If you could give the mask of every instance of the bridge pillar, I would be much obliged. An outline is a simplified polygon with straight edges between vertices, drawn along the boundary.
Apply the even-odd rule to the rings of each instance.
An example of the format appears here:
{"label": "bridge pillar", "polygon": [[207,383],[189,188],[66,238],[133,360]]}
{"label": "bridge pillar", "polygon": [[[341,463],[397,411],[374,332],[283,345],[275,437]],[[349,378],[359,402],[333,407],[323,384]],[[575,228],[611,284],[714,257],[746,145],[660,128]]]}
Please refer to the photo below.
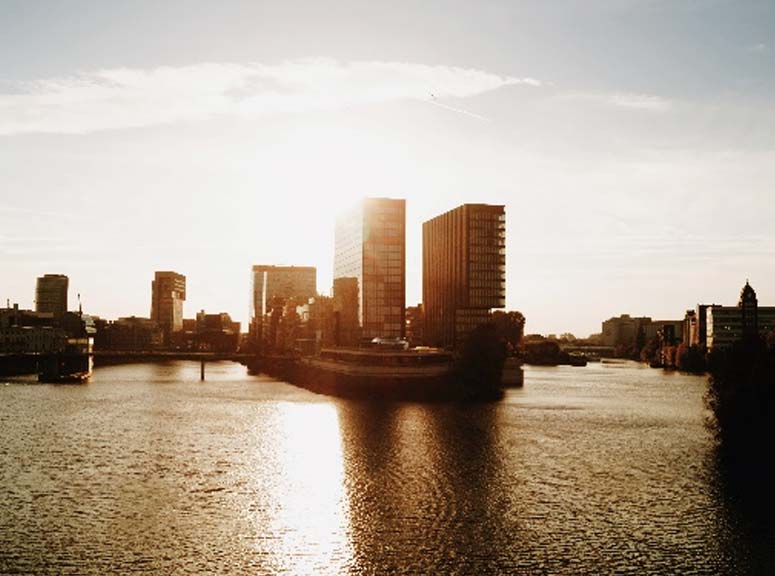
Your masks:
{"label": "bridge pillar", "polygon": [[200,369],[200,381],[204,381],[205,379],[205,360],[201,358]]}

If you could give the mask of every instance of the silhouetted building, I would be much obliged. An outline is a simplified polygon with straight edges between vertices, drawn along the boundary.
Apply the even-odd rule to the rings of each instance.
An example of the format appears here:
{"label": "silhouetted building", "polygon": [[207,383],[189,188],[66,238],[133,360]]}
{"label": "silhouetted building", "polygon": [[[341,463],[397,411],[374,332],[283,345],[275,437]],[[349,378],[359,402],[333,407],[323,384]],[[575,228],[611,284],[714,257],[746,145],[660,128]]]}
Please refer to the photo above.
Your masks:
{"label": "silhouetted building", "polygon": [[683,343],[688,346],[700,348],[704,350],[707,343],[707,310],[718,305],[714,304],[710,305],[704,304],[698,304],[694,310],[687,310],[684,321],[683,332]]}
{"label": "silhouetted building", "polygon": [[36,284],[35,311],[43,313],[51,313],[58,317],[62,317],[67,312],[68,306],[68,287],[69,281],[67,275],[55,274],[47,274],[38,278]]}
{"label": "silhouetted building", "polygon": [[747,281],[741,292],[738,305],[729,307],[713,305],[707,307],[707,323],[706,346],[707,350],[722,349],[730,346],[737,341],[747,338],[754,338],[762,334],[775,330],[775,307],[759,307],[757,297],[755,292]]}
{"label": "silhouetted building", "polygon": [[[355,279],[358,297],[357,315],[361,338],[370,339],[377,337],[388,338],[399,338],[404,336],[405,278],[405,199],[367,198],[360,202],[349,212],[341,216],[337,222],[335,238],[334,288],[336,300],[336,280],[344,278]],[[349,330],[341,321],[344,310],[340,310],[340,335]],[[352,312],[352,303],[348,303],[347,316]]]}
{"label": "silhouetted building", "polygon": [[218,352],[232,352],[236,351],[239,344],[240,330],[240,323],[233,321],[228,313],[208,314],[203,310],[197,314],[196,321],[196,348],[200,350]]}
{"label": "silhouetted building", "polygon": [[163,343],[163,334],[156,322],[148,318],[130,316],[132,317],[123,317],[111,322],[99,319],[96,323],[96,333],[94,345],[95,349],[100,350],[131,351],[149,351],[160,347]]}
{"label": "silhouetted building", "polygon": [[0,353],[42,353],[63,352],[73,340],[93,337],[95,331],[93,317],[79,313],[67,312],[59,316],[52,312],[41,312],[19,309],[18,304],[14,306],[0,309]]}
{"label": "silhouetted building", "polygon": [[491,309],[505,307],[505,213],[503,205],[465,204],[423,223],[423,303],[425,322],[425,343],[438,347],[458,346],[472,329],[489,320]]}
{"label": "silhouetted building", "polygon": [[156,271],[152,286],[152,298],[151,319],[158,325],[162,332],[165,345],[170,345],[173,334],[183,329],[183,303],[186,298],[186,276],[170,271]]}
{"label": "silhouetted building", "polygon": [[416,306],[406,308],[406,339],[411,346],[416,346],[423,345],[425,341],[424,336],[424,326],[425,322],[423,304],[419,304]]}
{"label": "silhouetted building", "polygon": [[334,278],[333,285],[334,340],[335,346],[354,346],[360,341],[359,286],[358,278],[349,277]]}
{"label": "silhouetted building", "polygon": [[18,303],[11,307],[0,309],[0,353],[40,353],[57,352],[63,350],[67,339],[66,334],[60,326],[55,325],[54,314],[50,312],[37,312],[19,309]]}
{"label": "silhouetted building", "polygon": [[741,334],[744,339],[749,338],[755,338],[758,334],[758,299],[755,292],[747,280],[745,285],[742,289],[738,305],[740,309],[741,317]]}
{"label": "silhouetted building", "polygon": [[683,340],[684,320],[652,320],[643,324],[644,333],[646,342],[653,340],[657,340],[661,342],[663,338],[667,335],[666,344],[668,341],[670,346]]}
{"label": "silhouetted building", "polygon": [[319,352],[322,347],[329,347],[335,344],[335,326],[334,299],[323,296],[316,296],[303,305],[297,307],[300,324],[300,328],[297,340],[297,348],[307,354]]}
{"label": "silhouetted building", "polygon": [[626,313],[618,317],[614,317],[607,320],[602,323],[602,341],[604,346],[616,347],[620,346],[629,347],[640,344],[642,346],[647,340],[647,336],[646,332],[647,328],[652,322],[651,318],[647,317],[632,317]]}
{"label": "silhouetted building", "polygon": [[[252,291],[250,335],[254,346],[262,346],[268,338],[276,343],[276,330],[286,302],[291,300],[306,302],[317,294],[316,282],[317,276],[315,267],[261,265],[254,265],[252,269]],[[272,332],[270,337],[268,330]]]}

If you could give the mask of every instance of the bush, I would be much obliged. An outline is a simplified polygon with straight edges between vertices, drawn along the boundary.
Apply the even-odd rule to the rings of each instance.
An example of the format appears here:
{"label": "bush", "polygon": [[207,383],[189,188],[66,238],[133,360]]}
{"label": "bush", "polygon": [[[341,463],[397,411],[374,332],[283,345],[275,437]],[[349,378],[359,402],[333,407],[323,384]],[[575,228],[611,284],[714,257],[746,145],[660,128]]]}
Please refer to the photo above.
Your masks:
{"label": "bush", "polygon": [[712,354],[710,360],[710,378],[706,401],[713,414],[715,431],[723,452],[734,461],[747,464],[758,462],[765,463],[771,470],[773,466],[771,449],[775,436],[775,347],[769,346],[762,340],[755,340],[737,343],[728,350]]}

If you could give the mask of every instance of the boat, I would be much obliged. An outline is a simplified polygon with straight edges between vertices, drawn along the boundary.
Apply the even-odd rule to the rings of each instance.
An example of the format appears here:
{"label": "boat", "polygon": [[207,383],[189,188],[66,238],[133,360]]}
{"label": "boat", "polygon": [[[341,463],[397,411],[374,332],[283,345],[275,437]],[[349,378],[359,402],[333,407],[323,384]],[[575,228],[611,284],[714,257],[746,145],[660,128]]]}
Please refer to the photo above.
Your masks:
{"label": "boat", "polygon": [[92,374],[93,366],[93,338],[95,331],[91,317],[84,316],[79,305],[79,311],[75,319],[72,330],[66,340],[64,346],[60,351],[41,356],[38,361],[38,381],[44,383],[79,383],[86,382]]}
{"label": "boat", "polygon": [[587,365],[587,357],[582,354],[570,353],[568,356],[568,362],[570,366],[579,367],[583,367]]}
{"label": "boat", "polygon": [[50,375],[39,374],[38,381],[42,383],[84,383],[90,378],[91,374],[90,372],[73,372],[69,373],[50,376]]}
{"label": "boat", "polygon": [[38,381],[42,383],[82,383],[87,381],[90,377],[92,373],[93,362],[91,354],[89,352],[69,350],[69,352],[52,354],[43,357],[39,360]]}

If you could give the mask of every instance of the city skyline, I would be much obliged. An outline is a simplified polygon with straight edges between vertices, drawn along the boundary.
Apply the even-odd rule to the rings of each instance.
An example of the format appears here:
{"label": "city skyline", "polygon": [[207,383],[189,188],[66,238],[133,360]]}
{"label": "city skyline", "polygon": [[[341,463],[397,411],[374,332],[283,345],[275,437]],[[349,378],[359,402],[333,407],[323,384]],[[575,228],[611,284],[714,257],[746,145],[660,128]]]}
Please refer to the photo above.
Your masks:
{"label": "city skyline", "polygon": [[[315,265],[321,292],[331,291],[335,216],[363,196],[406,197],[406,306],[421,302],[421,223],[466,202],[504,204],[509,220],[506,308],[524,312],[529,332],[587,334],[599,331],[599,320],[623,313],[675,319],[696,302],[724,301],[737,292],[740,278],[750,277],[764,303],[775,301],[775,237],[770,226],[775,210],[768,198],[775,173],[773,116],[775,7],[767,3],[565,3],[554,5],[496,2],[486,11],[462,4],[412,12],[412,26],[401,18],[399,10],[341,2],[338,10],[296,5],[233,3],[212,16],[202,3],[136,4],[129,20],[123,8],[89,1],[47,6],[9,1],[0,6],[0,35],[10,48],[0,52],[0,255],[1,297],[32,309],[35,279],[46,272],[70,276],[72,297],[81,292],[85,310],[104,317],[148,314],[147,283],[154,270],[175,269],[189,278],[187,310],[226,309],[247,326],[250,297],[249,267],[257,263]],[[483,32],[459,44],[461,21]],[[357,31],[376,30],[366,41]]]}

